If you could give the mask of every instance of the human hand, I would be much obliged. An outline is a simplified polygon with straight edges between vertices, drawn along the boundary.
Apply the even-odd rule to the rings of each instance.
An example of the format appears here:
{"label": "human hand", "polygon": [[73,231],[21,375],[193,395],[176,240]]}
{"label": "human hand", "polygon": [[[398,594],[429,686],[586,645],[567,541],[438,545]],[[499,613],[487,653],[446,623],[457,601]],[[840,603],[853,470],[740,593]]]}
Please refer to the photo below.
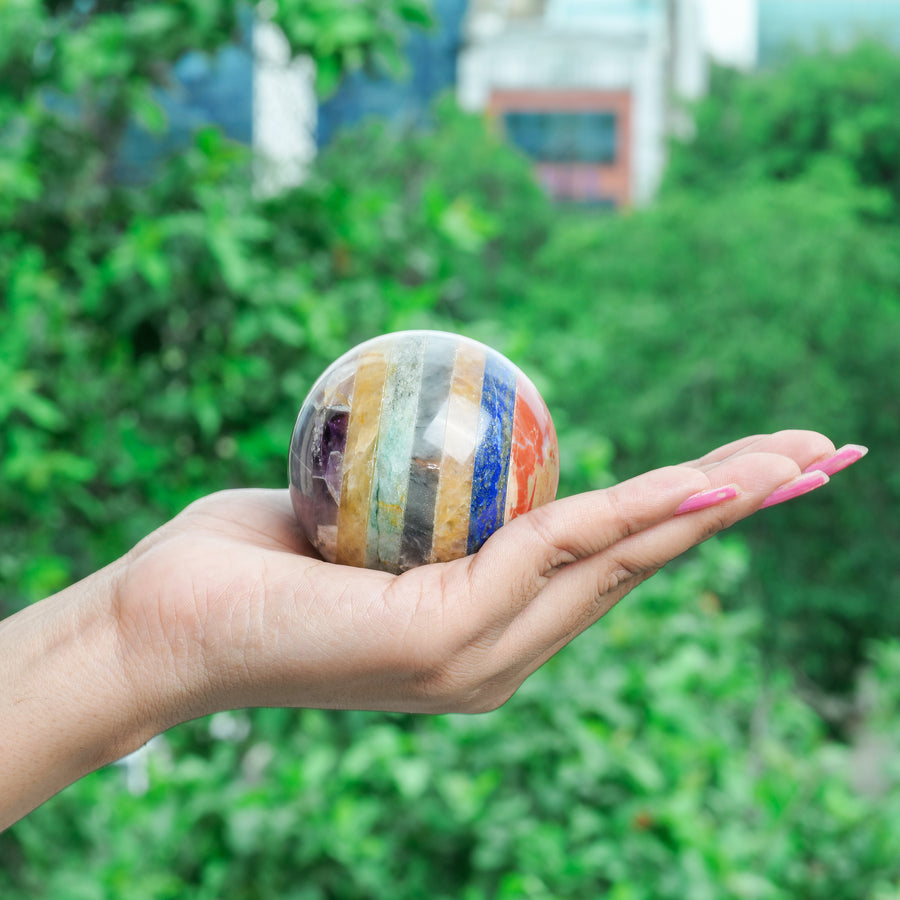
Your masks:
{"label": "human hand", "polygon": [[[793,431],[744,439],[692,462],[651,472],[614,487],[556,501],[504,525],[475,556],[411,570],[399,576],[322,562],[299,532],[286,491],[232,491],[205,497],[137,547],[129,557],[118,612],[121,632],[149,710],[159,717],[154,732],[181,720],[225,708],[244,706],[310,706],[432,712],[489,710],[505,702],[528,675],[669,560],[759,508],[780,487],[818,461],[834,458],[834,447],[823,435]],[[679,505],[697,492],[733,486],[740,494],[720,504],[678,515]],[[787,488],[787,494],[821,485],[828,478],[814,474]]]}
{"label": "human hand", "polygon": [[287,491],[240,490],[211,495],[195,503],[104,570],[0,623],[0,826],[0,830],[75,779],[127,753],[178,722],[226,708],[273,705],[394,710],[429,713],[487,711],[505,702],[531,673],[669,560],[762,507],[822,485],[831,474],[866,452],[852,445],[837,453],[828,438],[812,432],[790,431],[736,441],[698,460],[650,472],[610,488],[555,501],[506,524],[473,557],[418,568],[397,576],[325,563],[316,557],[296,525]]}

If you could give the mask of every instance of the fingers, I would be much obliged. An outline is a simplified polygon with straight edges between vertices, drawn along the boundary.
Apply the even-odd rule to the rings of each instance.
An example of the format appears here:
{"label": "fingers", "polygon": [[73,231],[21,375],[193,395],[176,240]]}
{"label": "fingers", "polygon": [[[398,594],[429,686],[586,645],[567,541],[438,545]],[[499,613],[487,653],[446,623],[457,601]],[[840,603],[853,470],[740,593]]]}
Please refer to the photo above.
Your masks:
{"label": "fingers", "polygon": [[667,563],[692,547],[754,512],[776,488],[799,473],[798,464],[792,459],[774,454],[747,453],[736,456],[722,464],[723,471],[715,479],[740,485],[742,493],[733,500],[689,515],[661,517],[655,524],[626,536],[602,552],[581,559],[555,573],[532,602],[511,625],[510,640],[519,644],[520,652],[540,654],[540,647],[564,643],[592,624],[634,587]]}
{"label": "fingers", "polygon": [[[643,474],[606,490],[586,493],[551,503],[507,524],[487,542],[470,566],[474,597],[497,595],[500,578],[515,599],[513,604],[496,608],[495,623],[499,627],[535,596],[562,567],[571,568],[582,560],[593,559],[592,567],[581,566],[584,583],[575,590],[576,595],[608,593],[618,584],[659,567],[713,533],[755,510],[772,491],[799,475],[802,468],[833,451],[833,444],[819,433],[803,431],[786,431],[771,435],[758,435],[728,444],[692,463],[664,468]],[[617,563],[606,551],[628,538],[671,520],[682,503],[691,495],[728,485],[737,486],[741,497],[727,501],[727,516],[721,504],[677,518],[677,524],[663,532],[668,539],[649,545],[645,559],[621,557]],[[631,541],[629,547],[639,547],[639,541]],[[565,582],[577,576],[568,573]],[[607,566],[599,573],[592,568]]]}
{"label": "fingers", "polygon": [[621,483],[609,489],[585,493],[553,502],[508,523],[489,540],[473,560],[471,576],[474,590],[496,593],[499,579],[503,578],[524,601],[533,596],[557,569],[603,552],[623,539],[671,517],[684,499],[694,493],[709,487],[709,478],[702,472],[687,466],[674,466],[653,471]]}
{"label": "fingers", "polygon": [[[399,708],[426,711],[490,708],[512,693],[525,677],[660,567],[699,542],[757,510],[767,497],[812,464],[823,464],[834,456],[834,445],[814,432],[791,431],[734,441],[697,460],[644,474],[611,488],[559,500],[512,521],[497,532],[474,557],[409,572],[399,578],[320,564],[297,586],[296,563],[285,554],[283,583],[296,602],[278,608],[280,618],[290,617],[291,627],[275,629],[285,643],[276,655],[288,660],[292,676],[285,683],[305,680],[307,693],[323,705],[341,705],[334,683],[352,683],[353,692],[370,692],[366,708]],[[734,484],[740,491],[722,503],[676,516],[679,506],[695,493]],[[312,627],[318,654],[292,652],[292,635],[309,633]],[[279,522],[291,519],[286,499],[277,496]],[[281,583],[270,559],[268,581]],[[265,647],[277,644],[269,630]],[[273,499],[267,496],[259,499],[266,507]],[[314,673],[304,670],[315,660]],[[245,509],[245,521],[254,519]]]}
{"label": "fingers", "polygon": [[[725,446],[690,464],[653,471],[608,490],[557,502],[523,517],[518,527],[505,526],[506,540],[482,551],[492,577],[521,573],[510,581],[519,600],[509,609],[506,630],[496,637],[498,653],[519,660],[523,669],[531,670],[607,612],[624,595],[671,560],[712,535],[756,511],[778,488],[793,481],[813,462],[834,455],[833,443],[815,432],[791,431],[770,435],[757,435]],[[687,496],[727,485],[737,486],[738,494],[725,502],[678,517],[674,513]]]}
{"label": "fingers", "polygon": [[756,435],[726,445],[695,461],[653,471],[621,483],[607,490],[591,492],[557,501],[509,523],[483,548],[478,565],[488,568],[513,566],[530,575],[530,581],[520,584],[524,588],[537,588],[536,580],[558,567],[595,554],[628,536],[670,518],[685,499],[698,492],[734,484],[742,491],[757,493],[760,485],[771,485],[770,491],[798,475],[809,464],[834,452],[834,445],[824,436],[814,432],[794,430],[768,435]]}
{"label": "fingers", "polygon": [[722,462],[741,454],[752,452],[759,453],[776,453],[794,459],[802,469],[815,460],[828,457],[834,453],[834,444],[821,433],[803,430],[785,430],[775,433],[749,436],[727,444],[687,464],[705,470],[712,469]]}
{"label": "fingers", "polygon": [[[541,603],[552,582],[564,576],[567,584],[573,580],[570,568],[581,574],[581,583],[572,585],[572,593],[564,598],[564,604],[547,614],[565,621],[564,625],[535,622],[537,639],[549,628],[551,643],[558,639],[558,632],[585,627],[605,610],[596,611],[598,593],[609,594],[616,583],[625,581],[635,573],[620,571],[613,562],[604,586],[585,584],[591,577],[584,563],[593,559],[595,565],[610,564],[609,550],[630,538],[672,519],[680,504],[689,496],[711,486],[709,475],[689,466],[672,466],[645,473],[608,489],[585,493],[553,502],[510,522],[497,532],[468,563],[468,614],[472,622],[479,622],[479,640],[485,644],[499,639],[512,621],[532,603]],[[700,519],[693,515],[682,530],[696,528]]]}
{"label": "fingers", "polygon": [[764,434],[758,434],[744,437],[728,443],[719,447],[696,460],[686,463],[695,467],[700,467],[716,463],[748,448],[763,439],[771,436]]}

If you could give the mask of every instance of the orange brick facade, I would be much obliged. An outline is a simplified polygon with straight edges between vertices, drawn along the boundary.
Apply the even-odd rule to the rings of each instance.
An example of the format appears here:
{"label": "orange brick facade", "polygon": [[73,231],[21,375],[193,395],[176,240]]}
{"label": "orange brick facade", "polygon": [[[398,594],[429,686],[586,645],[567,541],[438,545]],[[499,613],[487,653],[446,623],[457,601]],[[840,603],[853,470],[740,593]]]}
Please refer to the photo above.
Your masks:
{"label": "orange brick facade", "polygon": [[559,200],[603,202],[621,208],[631,205],[631,167],[632,97],[629,91],[555,90],[508,90],[496,89],[491,93],[487,108],[489,114],[502,126],[503,116],[511,112],[553,113],[574,112],[597,112],[613,114],[616,118],[616,144],[613,162],[608,164],[537,162],[535,166],[536,175],[550,194]]}

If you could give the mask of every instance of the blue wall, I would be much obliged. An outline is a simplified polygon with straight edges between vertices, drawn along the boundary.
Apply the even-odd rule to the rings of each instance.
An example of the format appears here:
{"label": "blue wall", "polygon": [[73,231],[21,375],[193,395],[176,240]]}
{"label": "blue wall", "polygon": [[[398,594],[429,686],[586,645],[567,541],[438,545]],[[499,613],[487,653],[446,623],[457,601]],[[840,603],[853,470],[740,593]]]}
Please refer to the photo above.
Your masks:
{"label": "blue wall", "polygon": [[457,60],[462,39],[462,27],[468,0],[434,0],[436,26],[430,31],[412,30],[406,45],[410,72],[407,78],[398,80],[387,77],[373,77],[357,71],[348,75],[334,96],[320,104],[316,143],[321,147],[329,143],[341,128],[373,116],[405,124],[418,124],[426,120],[428,108],[435,95],[455,85]]}
{"label": "blue wall", "polygon": [[171,90],[156,90],[153,95],[167,117],[167,130],[162,134],[153,134],[135,122],[131,123],[125,136],[114,171],[118,178],[128,181],[143,181],[159,160],[189,146],[192,135],[198,128],[211,123],[219,125],[227,136],[248,146],[252,143],[253,88],[252,27],[247,27],[241,43],[225,46],[214,56],[192,51],[181,58],[173,68],[175,84]]}

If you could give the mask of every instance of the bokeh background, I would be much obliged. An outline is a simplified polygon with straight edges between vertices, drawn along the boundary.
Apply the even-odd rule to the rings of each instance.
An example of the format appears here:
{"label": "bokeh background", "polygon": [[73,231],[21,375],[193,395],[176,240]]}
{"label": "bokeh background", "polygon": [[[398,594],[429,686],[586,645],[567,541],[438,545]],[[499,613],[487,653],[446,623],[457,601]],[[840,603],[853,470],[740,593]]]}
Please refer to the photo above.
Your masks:
{"label": "bokeh background", "polygon": [[8,614],[107,563],[200,494],[239,485],[284,486],[292,420],[315,376],[354,343],[388,330],[425,326],[461,332],[496,346],[531,374],[552,409],[561,439],[563,494],[601,486],[749,433],[804,426],[871,447],[870,457],[812,496],[759,515],[665,570],[537,673],[501,711],[475,718],[262,710],[220,714],[173,730],[124,762],[83,779],[0,837],[0,896],[18,898],[520,898],[897,900],[900,896],[900,616],[897,508],[900,492],[900,3],[827,0],[298,0],[155,2],[0,0],[0,612]]}

